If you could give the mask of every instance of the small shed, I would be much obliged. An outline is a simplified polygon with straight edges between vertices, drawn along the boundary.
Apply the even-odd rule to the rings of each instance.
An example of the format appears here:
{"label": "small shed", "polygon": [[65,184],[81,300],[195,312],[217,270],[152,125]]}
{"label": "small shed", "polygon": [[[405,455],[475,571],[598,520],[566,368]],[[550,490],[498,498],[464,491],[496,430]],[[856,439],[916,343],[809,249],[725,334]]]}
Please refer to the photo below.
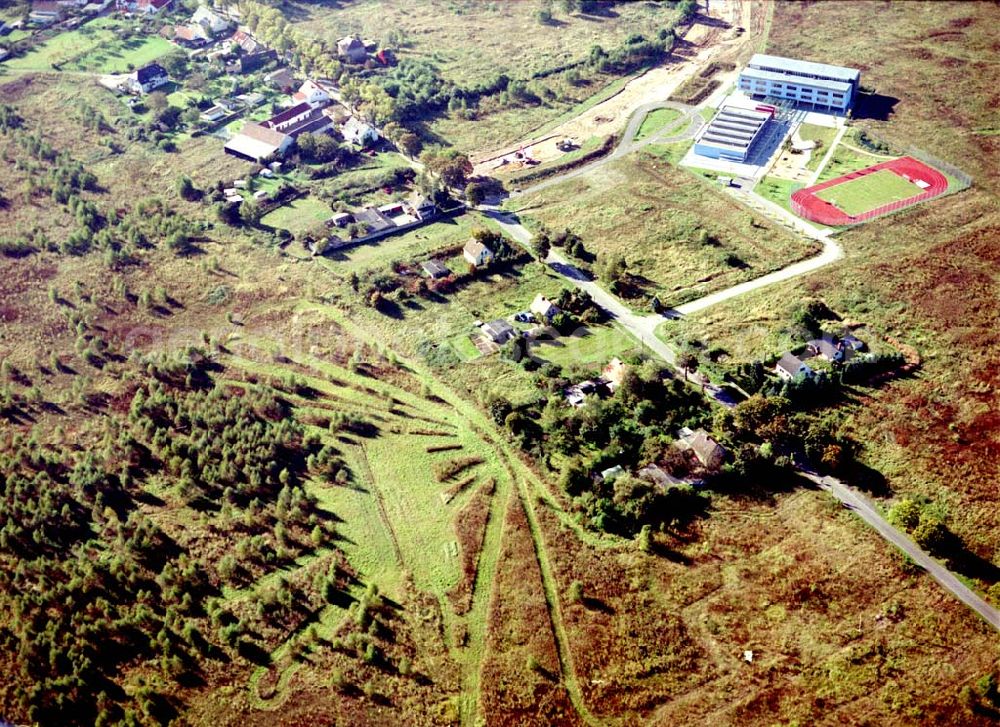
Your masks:
{"label": "small shed", "polygon": [[433,279],[438,279],[446,277],[451,274],[450,270],[438,260],[429,260],[422,263],[421,266],[426,275]]}

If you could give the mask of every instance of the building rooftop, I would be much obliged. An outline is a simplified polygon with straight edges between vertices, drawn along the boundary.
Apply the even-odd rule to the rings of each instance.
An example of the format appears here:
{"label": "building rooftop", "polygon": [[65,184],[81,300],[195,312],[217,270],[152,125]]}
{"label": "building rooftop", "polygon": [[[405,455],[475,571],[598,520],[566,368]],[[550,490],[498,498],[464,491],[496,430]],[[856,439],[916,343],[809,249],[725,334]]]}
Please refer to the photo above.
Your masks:
{"label": "building rooftop", "polygon": [[715,146],[729,148],[742,152],[746,151],[765,124],[772,116],[767,112],[730,106],[722,108],[702,132],[697,141],[701,143],[707,143]]}
{"label": "building rooftop", "polygon": [[748,68],[772,70],[799,75],[812,76],[848,82],[858,82],[860,78],[860,70],[822,63],[800,60],[764,54],[754,54],[748,64]]}
{"label": "building rooftop", "polygon": [[790,77],[787,72],[779,72],[748,67],[741,73],[741,77],[778,82],[789,82],[804,86],[844,93],[849,93],[851,89],[851,84],[846,82],[819,78],[794,76]]}
{"label": "building rooftop", "polygon": [[776,367],[781,369],[794,377],[804,365],[807,370],[810,369],[797,356],[787,351],[777,362]]}

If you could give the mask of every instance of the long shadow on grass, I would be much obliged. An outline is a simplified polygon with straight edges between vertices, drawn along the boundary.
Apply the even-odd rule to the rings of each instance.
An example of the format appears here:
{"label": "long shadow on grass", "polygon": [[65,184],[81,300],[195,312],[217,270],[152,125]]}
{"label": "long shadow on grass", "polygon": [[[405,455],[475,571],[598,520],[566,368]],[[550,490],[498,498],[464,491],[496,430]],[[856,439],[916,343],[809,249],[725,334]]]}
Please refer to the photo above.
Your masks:
{"label": "long shadow on grass", "polygon": [[856,103],[852,113],[855,119],[869,119],[881,121],[888,121],[899,101],[896,97],[874,93],[872,94],[858,94]]}

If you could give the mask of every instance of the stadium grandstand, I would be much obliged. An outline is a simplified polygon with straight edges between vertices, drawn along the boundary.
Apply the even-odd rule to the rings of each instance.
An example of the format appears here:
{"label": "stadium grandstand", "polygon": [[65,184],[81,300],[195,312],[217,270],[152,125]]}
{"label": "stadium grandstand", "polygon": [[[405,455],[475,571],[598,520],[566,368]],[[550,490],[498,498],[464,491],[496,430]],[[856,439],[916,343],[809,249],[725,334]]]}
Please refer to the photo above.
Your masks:
{"label": "stadium grandstand", "polygon": [[755,54],[740,75],[737,88],[750,98],[767,100],[778,99],[790,101],[801,107],[845,113],[853,106],[860,82],[860,70],[763,54]]}
{"label": "stadium grandstand", "polygon": [[755,143],[761,136],[762,131],[775,112],[774,107],[762,105],[755,108],[746,108],[728,105],[721,108],[717,114],[696,139],[694,149],[696,154],[713,159],[718,159],[743,163],[747,161]]}

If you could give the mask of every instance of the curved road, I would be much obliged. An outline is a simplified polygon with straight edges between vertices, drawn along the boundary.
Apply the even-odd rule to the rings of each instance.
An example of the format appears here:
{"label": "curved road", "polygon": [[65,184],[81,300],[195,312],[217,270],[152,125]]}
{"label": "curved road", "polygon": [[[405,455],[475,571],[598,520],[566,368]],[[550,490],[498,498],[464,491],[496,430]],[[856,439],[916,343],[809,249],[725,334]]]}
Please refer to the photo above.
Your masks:
{"label": "curved road", "polygon": [[[663,101],[646,104],[637,108],[633,113],[619,142],[611,153],[588,164],[548,178],[526,188],[512,191],[509,196],[514,197],[539,191],[591,172],[636,150],[653,143],[666,143],[693,138],[705,123],[696,107],[669,101]],[[641,141],[636,141],[635,137],[647,115],[656,109],[674,109],[682,112],[682,117],[650,137]],[[685,120],[689,124],[684,131],[676,135],[666,136],[667,132],[680,125]]]}
{"label": "curved road", "polygon": [[[959,578],[921,549],[905,534],[886,521],[867,497],[836,478],[820,476],[808,470],[800,469],[799,474],[832,495],[861,518],[884,539],[899,549],[921,567],[945,589],[1000,631],[1000,613],[964,584]],[[667,363],[675,366],[675,352],[655,335],[655,329],[663,319],[660,315],[638,315],[605,290],[595,281],[591,280],[564,257],[553,250],[545,261],[552,269],[586,292],[632,335]],[[764,285],[790,278],[829,263],[841,256],[839,246],[832,244],[818,257],[794,265],[760,279],[739,285],[687,305],[705,307],[720,300],[742,294],[762,280]],[[516,216],[501,211],[494,207],[483,207],[485,213],[497,222],[500,227],[521,244],[529,245],[532,234],[518,222]],[[717,388],[705,384],[705,393],[726,407],[732,405]],[[823,242],[833,242],[826,237]]]}
{"label": "curved road", "polygon": [[[800,469],[800,474],[833,496],[870,526],[884,539],[899,549],[921,567],[947,591],[974,611],[996,630],[1000,631],[1000,612],[971,590],[954,574],[921,549],[904,533],[892,526],[866,497],[843,482],[832,477],[822,477],[810,471]],[[763,276],[708,295],[677,307],[675,314],[686,315],[766,286],[803,275],[835,262],[843,257],[843,250],[832,237],[832,230],[815,227],[774,203],[740,189],[732,192],[749,205],[793,231],[821,242],[824,250],[818,255]],[[665,317],[655,314],[639,315],[583,273],[553,248],[544,262],[578,288],[584,290],[628,332],[668,364],[675,365],[676,353],[654,333]],[[644,145],[658,140],[663,132],[637,144],[634,137],[646,115],[663,104],[652,104],[640,109],[631,119],[621,142],[612,154],[594,163],[543,182],[529,189],[535,191],[587,173]],[[480,208],[509,235],[524,246],[530,246],[532,235],[519,221],[515,214],[502,211],[495,205],[485,205]],[[703,382],[705,393],[723,405],[732,406],[719,389]],[[700,126],[692,124],[687,131],[693,135]]]}

